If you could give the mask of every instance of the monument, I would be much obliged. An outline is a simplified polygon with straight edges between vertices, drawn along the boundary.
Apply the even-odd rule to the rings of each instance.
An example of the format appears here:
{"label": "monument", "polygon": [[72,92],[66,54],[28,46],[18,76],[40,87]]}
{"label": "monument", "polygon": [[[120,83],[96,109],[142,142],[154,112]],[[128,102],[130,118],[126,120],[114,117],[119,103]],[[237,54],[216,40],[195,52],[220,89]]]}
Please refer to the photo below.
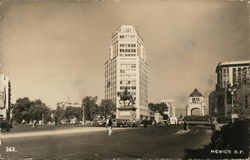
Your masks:
{"label": "monument", "polygon": [[120,97],[119,103],[122,105],[116,109],[118,109],[118,113],[117,118],[120,119],[127,119],[131,120],[136,119],[136,109],[138,108],[134,107],[134,105],[135,104],[133,96],[129,93],[127,88],[126,86],[123,92],[119,92],[118,91],[117,96]]}
{"label": "monument", "polygon": [[190,94],[187,106],[186,107],[186,115],[189,116],[193,115],[192,112],[192,111],[196,109],[200,110],[200,116],[204,116],[205,114],[205,101],[203,95],[197,90],[199,89],[194,89],[194,91]]}

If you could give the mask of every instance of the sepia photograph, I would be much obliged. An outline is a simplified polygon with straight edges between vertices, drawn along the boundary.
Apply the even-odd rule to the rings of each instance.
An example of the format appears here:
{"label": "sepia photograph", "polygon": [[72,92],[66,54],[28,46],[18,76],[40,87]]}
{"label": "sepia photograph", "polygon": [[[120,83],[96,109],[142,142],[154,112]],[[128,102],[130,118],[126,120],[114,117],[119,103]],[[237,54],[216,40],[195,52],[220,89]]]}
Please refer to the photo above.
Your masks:
{"label": "sepia photograph", "polygon": [[250,25],[250,2],[245,0],[86,0],[0,0],[0,160],[13,159],[166,159],[249,159],[250,121],[250,51],[249,47]]}

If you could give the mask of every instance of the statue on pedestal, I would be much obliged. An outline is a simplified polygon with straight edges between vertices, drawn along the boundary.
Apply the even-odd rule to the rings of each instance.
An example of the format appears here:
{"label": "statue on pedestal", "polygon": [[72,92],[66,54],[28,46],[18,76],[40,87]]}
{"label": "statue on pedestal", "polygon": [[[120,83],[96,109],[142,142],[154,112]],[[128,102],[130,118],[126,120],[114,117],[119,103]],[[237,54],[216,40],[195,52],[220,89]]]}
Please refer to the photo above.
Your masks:
{"label": "statue on pedestal", "polygon": [[133,107],[134,103],[135,105],[134,99],[130,93],[128,91],[127,87],[124,88],[126,89],[122,92],[118,92],[117,94],[120,98],[119,102],[121,105],[121,100],[123,103],[125,108],[126,104],[126,101],[130,101],[128,103],[128,107]]}

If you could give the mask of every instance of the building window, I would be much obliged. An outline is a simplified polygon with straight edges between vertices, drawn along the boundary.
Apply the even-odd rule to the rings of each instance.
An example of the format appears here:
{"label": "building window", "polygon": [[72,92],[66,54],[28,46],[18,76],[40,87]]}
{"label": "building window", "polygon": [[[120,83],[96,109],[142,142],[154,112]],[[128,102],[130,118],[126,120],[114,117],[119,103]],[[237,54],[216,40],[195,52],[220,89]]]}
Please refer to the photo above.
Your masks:
{"label": "building window", "polygon": [[236,85],[236,68],[233,68],[233,85]]}

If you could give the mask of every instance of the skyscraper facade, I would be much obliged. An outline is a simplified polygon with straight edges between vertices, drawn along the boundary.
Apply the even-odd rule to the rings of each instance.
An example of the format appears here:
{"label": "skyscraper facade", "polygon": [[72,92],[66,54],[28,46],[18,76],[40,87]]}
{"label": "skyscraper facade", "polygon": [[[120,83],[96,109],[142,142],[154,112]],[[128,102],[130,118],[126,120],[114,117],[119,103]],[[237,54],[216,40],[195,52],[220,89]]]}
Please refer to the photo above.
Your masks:
{"label": "skyscraper facade", "polygon": [[9,115],[10,111],[10,103],[11,105],[10,98],[11,98],[10,91],[11,91],[10,88],[10,82],[8,77],[3,74],[0,74],[0,119],[4,118],[5,119],[9,119],[10,113]]}
{"label": "skyscraper facade", "polygon": [[[126,87],[130,93],[133,97],[135,101],[136,113],[136,119],[141,119],[145,117],[149,116],[148,103],[148,67],[147,60],[145,52],[144,43],[143,39],[140,36],[134,26],[128,25],[123,25],[116,30],[111,39],[111,44],[108,51],[108,60],[104,63],[105,71],[105,99],[109,99],[113,100],[116,104],[117,108],[121,106],[119,102],[119,98],[117,96],[117,92],[123,92]],[[119,119],[118,109],[115,116]]]}

